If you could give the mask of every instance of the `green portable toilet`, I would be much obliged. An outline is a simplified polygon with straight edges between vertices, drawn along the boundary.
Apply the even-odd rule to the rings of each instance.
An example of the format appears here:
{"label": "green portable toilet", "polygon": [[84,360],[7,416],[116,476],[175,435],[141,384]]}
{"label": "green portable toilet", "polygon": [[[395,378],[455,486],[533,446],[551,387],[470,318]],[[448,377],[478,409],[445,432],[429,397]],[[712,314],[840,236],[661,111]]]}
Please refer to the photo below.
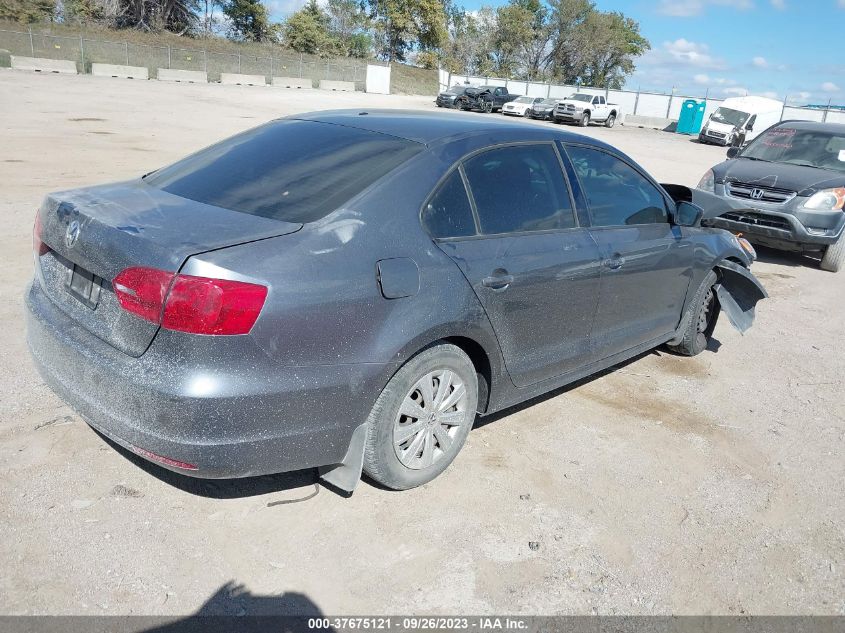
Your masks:
{"label": "green portable toilet", "polygon": [[696,135],[700,132],[703,122],[704,114],[706,107],[706,101],[698,102],[692,99],[688,99],[683,102],[676,130],[678,134]]}

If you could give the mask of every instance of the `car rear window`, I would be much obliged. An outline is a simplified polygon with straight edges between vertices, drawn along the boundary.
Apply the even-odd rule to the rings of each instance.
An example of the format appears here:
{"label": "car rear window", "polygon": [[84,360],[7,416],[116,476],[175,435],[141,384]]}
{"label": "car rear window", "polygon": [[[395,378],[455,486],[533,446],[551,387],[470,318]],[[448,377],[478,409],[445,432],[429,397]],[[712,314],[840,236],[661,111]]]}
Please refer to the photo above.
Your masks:
{"label": "car rear window", "polygon": [[145,182],[169,193],[198,202],[272,219],[301,223],[318,220],[339,207],[393,169],[423,149],[421,144],[392,136],[329,123],[297,120],[282,120],[272,122],[225,140],[145,177]]}

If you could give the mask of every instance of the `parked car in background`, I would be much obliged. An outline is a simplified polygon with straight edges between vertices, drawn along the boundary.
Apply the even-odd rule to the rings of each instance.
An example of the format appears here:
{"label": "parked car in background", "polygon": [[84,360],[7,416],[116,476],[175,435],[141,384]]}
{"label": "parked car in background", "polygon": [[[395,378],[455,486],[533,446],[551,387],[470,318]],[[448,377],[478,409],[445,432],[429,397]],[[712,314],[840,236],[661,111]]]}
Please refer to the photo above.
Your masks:
{"label": "parked car in background", "polygon": [[475,110],[490,113],[501,110],[504,104],[516,99],[521,95],[510,94],[506,87],[496,86],[482,86],[477,88],[468,87],[465,92],[456,102],[457,107],[464,110]]}
{"label": "parked car in background", "polygon": [[612,128],[621,112],[618,105],[607,103],[605,96],[601,95],[596,96],[584,93],[577,93],[563,100],[556,106],[553,116],[555,122],[577,123],[584,128],[592,122],[604,123],[605,127]]}
{"label": "parked car in background", "polygon": [[783,102],[763,97],[752,96],[726,98],[722,103],[711,115],[702,127],[698,138],[701,143],[715,144],[724,146],[733,145],[741,146],[751,141],[768,128],[780,121],[783,111]]}
{"label": "parked car in background", "polygon": [[439,93],[435,101],[436,105],[439,107],[452,108],[456,107],[456,100],[464,94],[468,86],[456,85],[443,92]]}
{"label": "parked car in background", "polygon": [[526,117],[533,105],[544,100],[540,97],[519,96],[515,99],[506,103],[502,108],[502,115],[512,115]]}
{"label": "parked car in background", "polygon": [[551,120],[553,116],[554,109],[561,100],[562,99],[546,98],[534,103],[529,111],[529,116],[534,119]]}
{"label": "parked car in background", "polygon": [[845,125],[799,121],[785,121],[770,128],[743,149],[732,147],[728,150],[728,160],[715,166],[703,176],[698,186],[701,190],[714,193],[725,201],[732,209],[709,221],[713,225],[743,234],[752,242],[779,249],[821,255],[821,268],[834,272],[841,270],[845,255]]}
{"label": "parked car in background", "polygon": [[351,110],[298,115],[264,124],[135,180],[54,193],[44,199],[34,223],[34,278],[26,292],[28,346],[43,379],[95,429],[145,459],[186,475],[209,478],[239,477],[318,467],[322,478],[346,490],[354,489],[363,470],[383,486],[405,490],[433,480],[454,460],[476,420],[605,369],[663,343],[684,356],[705,350],[721,308],[735,325],[745,330],[764,291],[748,268],[754,256],[730,232],[698,226],[702,211],[687,201],[692,191],[676,185],[674,197],[625,154],[592,138],[498,119],[388,110]]}

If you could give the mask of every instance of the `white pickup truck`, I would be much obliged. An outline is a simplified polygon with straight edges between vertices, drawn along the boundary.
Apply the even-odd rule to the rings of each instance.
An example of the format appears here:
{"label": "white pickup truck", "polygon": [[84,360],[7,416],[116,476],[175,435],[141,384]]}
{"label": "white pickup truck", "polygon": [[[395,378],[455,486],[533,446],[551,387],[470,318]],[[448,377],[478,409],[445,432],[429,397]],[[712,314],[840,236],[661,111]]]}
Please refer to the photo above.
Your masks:
{"label": "white pickup truck", "polygon": [[580,126],[585,127],[591,122],[603,122],[605,127],[612,128],[621,114],[621,110],[617,104],[607,103],[605,96],[582,93],[577,93],[561,101],[556,107],[553,114],[555,122],[577,122]]}

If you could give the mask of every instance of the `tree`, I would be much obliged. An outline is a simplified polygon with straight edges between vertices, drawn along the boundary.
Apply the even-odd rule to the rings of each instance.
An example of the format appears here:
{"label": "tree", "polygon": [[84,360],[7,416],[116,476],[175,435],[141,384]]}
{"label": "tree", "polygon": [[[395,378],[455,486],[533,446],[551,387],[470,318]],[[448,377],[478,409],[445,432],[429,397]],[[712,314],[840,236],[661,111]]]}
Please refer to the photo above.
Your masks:
{"label": "tree", "polygon": [[620,90],[626,76],[635,70],[633,59],[641,55],[651,48],[649,42],[639,34],[639,23],[617,12],[593,12],[586,21],[583,27],[588,48],[585,57],[585,66],[582,78],[585,85],[615,88]]}
{"label": "tree", "polygon": [[246,41],[263,42],[273,40],[275,33],[275,28],[270,22],[267,9],[260,0],[224,0],[223,7],[223,12],[229,20],[229,33],[231,38],[240,41]]}
{"label": "tree", "polygon": [[373,43],[373,39],[370,33],[371,24],[364,5],[358,0],[329,0],[325,10],[328,17],[328,33],[336,39],[343,55],[351,57],[364,58],[369,56]]}
{"label": "tree", "polygon": [[408,52],[415,48],[422,51],[439,49],[446,39],[446,17],[444,5],[441,0],[367,0],[378,41],[379,55],[388,61],[405,61]]}
{"label": "tree", "polygon": [[313,54],[319,54],[325,57],[335,56],[341,52],[341,44],[329,31],[330,18],[317,4],[316,0],[309,0],[305,7],[291,15],[282,26],[283,44],[299,52]]}
{"label": "tree", "polygon": [[52,18],[56,7],[54,0],[0,0],[0,19],[4,19],[26,23],[33,23],[42,21]]}

